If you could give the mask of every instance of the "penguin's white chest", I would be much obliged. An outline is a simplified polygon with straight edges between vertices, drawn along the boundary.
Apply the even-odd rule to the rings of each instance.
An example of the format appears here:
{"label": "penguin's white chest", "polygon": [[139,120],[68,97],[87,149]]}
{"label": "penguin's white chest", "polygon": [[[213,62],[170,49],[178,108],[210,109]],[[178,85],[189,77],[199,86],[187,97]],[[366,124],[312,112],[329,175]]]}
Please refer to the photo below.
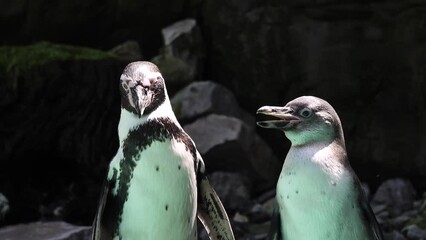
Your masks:
{"label": "penguin's white chest", "polygon": [[365,230],[360,221],[357,200],[357,195],[354,190],[354,184],[349,172],[341,165],[332,159],[327,159],[327,154],[319,152],[317,156],[296,151],[290,151],[285,161],[277,186],[277,191],[276,198],[279,206],[282,225],[282,233],[285,240],[313,240],[317,239],[338,240],[344,239],[349,240],[356,240],[365,239]]}
{"label": "penguin's white chest", "polygon": [[164,142],[155,141],[140,153],[135,160],[136,164],[129,184],[128,197],[123,206],[122,220],[119,229],[122,239],[129,240],[172,239],[196,239],[197,235],[196,227],[197,197],[196,180],[193,157],[183,143],[173,140],[167,140]]}

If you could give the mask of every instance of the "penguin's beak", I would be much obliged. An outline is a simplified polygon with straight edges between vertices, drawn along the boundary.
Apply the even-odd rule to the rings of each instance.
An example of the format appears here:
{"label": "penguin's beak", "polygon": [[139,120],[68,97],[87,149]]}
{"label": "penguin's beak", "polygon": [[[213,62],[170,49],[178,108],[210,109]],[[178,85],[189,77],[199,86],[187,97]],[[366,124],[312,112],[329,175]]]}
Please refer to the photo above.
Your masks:
{"label": "penguin's beak", "polygon": [[270,128],[287,129],[291,126],[301,121],[301,119],[294,115],[293,116],[294,110],[288,107],[266,106],[262,106],[264,107],[259,108],[256,113],[259,114],[279,118],[274,120],[259,121],[258,120],[257,125],[264,128]]}
{"label": "penguin's beak", "polygon": [[132,99],[134,106],[135,109],[139,116],[140,117],[142,116],[147,106],[149,106],[152,100],[152,94],[150,90],[140,85],[136,85],[135,87],[131,88],[132,95]]}

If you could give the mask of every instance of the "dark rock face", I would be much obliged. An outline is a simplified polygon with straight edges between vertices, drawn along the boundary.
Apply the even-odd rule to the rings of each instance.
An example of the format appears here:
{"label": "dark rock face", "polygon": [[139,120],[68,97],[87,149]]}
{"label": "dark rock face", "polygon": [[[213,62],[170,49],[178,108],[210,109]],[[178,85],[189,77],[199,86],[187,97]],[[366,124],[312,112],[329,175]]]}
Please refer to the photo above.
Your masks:
{"label": "dark rock face", "polygon": [[137,39],[141,45],[143,55],[153,56],[161,45],[161,34],[159,30],[163,27],[179,19],[188,11],[185,7],[189,7],[197,2],[197,0],[164,1],[150,0],[139,1],[135,0],[119,1],[110,1],[90,0],[82,2],[70,1],[52,2],[44,0],[35,0],[27,3],[23,1],[15,1],[11,2],[3,1],[0,10],[0,25],[4,29],[5,33],[0,41],[4,44],[17,43],[26,44],[36,41],[44,40],[108,49],[129,39]]}
{"label": "dark rock face", "polygon": [[[377,182],[376,175],[389,177],[401,175],[412,178],[418,186],[426,186],[425,174],[415,170],[425,168],[426,124],[426,94],[426,51],[425,45],[426,33],[424,27],[425,15],[425,1],[398,2],[390,1],[353,1],[342,3],[335,1],[294,1],[288,2],[266,1],[219,1],[207,0],[204,5],[202,28],[206,31],[207,47],[210,51],[208,69],[210,79],[216,79],[233,91],[244,108],[253,113],[259,106],[282,104],[300,95],[314,95],[326,99],[335,107],[343,122],[351,164],[364,180]],[[276,142],[277,138],[269,137],[268,142]],[[276,151],[280,146],[273,146]]]}
{"label": "dark rock face", "polygon": [[[2,117],[0,127],[1,134],[0,157],[0,191],[8,197],[10,205],[10,211],[6,218],[7,222],[29,221],[33,220],[63,218],[89,223],[93,217],[96,201],[101,180],[105,174],[106,166],[118,147],[117,136],[117,126],[120,108],[120,102],[118,94],[118,81],[122,63],[106,55],[95,59],[89,59],[80,54],[82,58],[77,61],[72,59],[78,55],[67,56],[69,60],[61,58],[67,54],[67,48],[57,52],[55,46],[45,46],[44,50],[40,50],[38,57],[46,55],[62,57],[51,58],[46,62],[24,67],[10,65],[11,70],[2,75],[2,83],[11,83],[10,94],[0,96]],[[10,57],[11,61],[20,62]],[[66,209],[56,209],[60,206]],[[29,56],[34,52],[28,51]]]}
{"label": "dark rock face", "polygon": [[210,58],[208,69],[212,79],[216,79],[223,84],[231,89],[244,107],[254,112],[256,106],[275,103],[278,99],[282,101],[284,90],[290,86],[288,71],[289,37],[288,33],[289,15],[285,6],[277,6],[261,1],[253,0],[251,1],[205,1],[203,8],[203,21],[206,34],[207,47],[210,51]]}

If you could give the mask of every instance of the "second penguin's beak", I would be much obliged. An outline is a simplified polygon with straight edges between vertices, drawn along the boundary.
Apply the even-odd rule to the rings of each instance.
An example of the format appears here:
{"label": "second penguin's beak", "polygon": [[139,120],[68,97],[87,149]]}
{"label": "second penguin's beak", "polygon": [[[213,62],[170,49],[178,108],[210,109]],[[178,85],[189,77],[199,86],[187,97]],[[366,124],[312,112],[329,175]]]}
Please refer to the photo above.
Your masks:
{"label": "second penguin's beak", "polygon": [[270,128],[287,129],[297,123],[301,121],[301,119],[293,114],[294,112],[291,108],[287,107],[268,106],[264,106],[260,108],[259,108],[256,113],[258,114],[270,116],[277,118],[278,119],[262,121],[257,121],[257,125],[264,128]]}

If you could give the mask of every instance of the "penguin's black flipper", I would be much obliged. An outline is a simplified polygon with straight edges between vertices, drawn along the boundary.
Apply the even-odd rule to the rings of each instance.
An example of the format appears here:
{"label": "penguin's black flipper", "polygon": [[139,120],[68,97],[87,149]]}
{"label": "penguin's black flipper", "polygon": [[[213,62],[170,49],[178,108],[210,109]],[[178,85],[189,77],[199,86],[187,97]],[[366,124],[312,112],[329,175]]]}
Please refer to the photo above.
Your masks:
{"label": "penguin's black flipper", "polygon": [[230,223],[229,219],[225,210],[218,196],[210,184],[207,178],[204,173],[204,163],[200,159],[197,174],[198,202],[198,208],[197,215],[200,220],[206,229],[209,235],[210,239],[215,240],[233,240],[235,239]]}
{"label": "penguin's black flipper", "polygon": [[359,201],[360,208],[364,217],[364,218],[367,223],[365,225],[370,227],[372,231],[373,237],[374,240],[384,240],[384,237],[377,221],[375,215],[370,206],[368,202],[368,200],[361,188],[360,192]]}
{"label": "penguin's black flipper", "polygon": [[269,240],[284,240],[281,233],[281,221],[278,203],[275,201],[274,205],[274,209],[271,221],[270,229],[268,235],[266,239]]}
{"label": "penguin's black flipper", "polygon": [[115,184],[115,180],[104,180],[103,186],[100,199],[99,200],[98,209],[94,220],[92,230],[93,228],[92,235],[92,240],[113,240],[113,232],[111,231],[111,227],[104,225],[109,223],[109,214],[108,214],[111,207],[104,209],[108,201],[111,201],[111,194],[109,190],[113,188]]}

